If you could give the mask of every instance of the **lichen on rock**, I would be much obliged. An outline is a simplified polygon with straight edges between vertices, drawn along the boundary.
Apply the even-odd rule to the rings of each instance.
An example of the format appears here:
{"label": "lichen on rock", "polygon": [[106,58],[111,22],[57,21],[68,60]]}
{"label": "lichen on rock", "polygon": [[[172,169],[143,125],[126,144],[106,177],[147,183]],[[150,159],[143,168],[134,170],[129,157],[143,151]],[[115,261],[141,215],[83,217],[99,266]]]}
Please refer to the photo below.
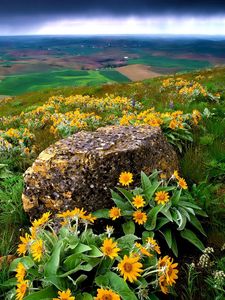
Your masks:
{"label": "lichen on rock", "polygon": [[25,186],[22,199],[25,211],[30,215],[31,219],[38,217],[44,212],[50,210],[54,213],[63,210],[70,209],[76,207],[83,207],[89,211],[112,206],[110,189],[117,185],[119,174],[123,171],[128,171],[133,173],[137,181],[141,171],[149,174],[155,169],[162,170],[164,174],[171,175],[174,170],[178,168],[178,160],[176,154],[171,145],[169,145],[159,127],[141,126],[109,126],[101,128],[94,132],[81,131],[65,139],[59,141],[42,152],[30,168],[25,173]]}

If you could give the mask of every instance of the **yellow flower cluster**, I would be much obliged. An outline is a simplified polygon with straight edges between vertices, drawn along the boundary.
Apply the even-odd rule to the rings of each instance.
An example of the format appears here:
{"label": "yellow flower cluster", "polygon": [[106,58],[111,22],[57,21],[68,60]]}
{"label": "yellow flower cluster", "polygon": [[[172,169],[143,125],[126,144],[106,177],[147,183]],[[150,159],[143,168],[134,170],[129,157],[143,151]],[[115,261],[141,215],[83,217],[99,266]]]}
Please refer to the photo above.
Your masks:
{"label": "yellow flower cluster", "polygon": [[177,263],[173,263],[173,259],[168,256],[164,256],[164,257],[159,259],[158,264],[159,287],[160,286],[162,292],[165,294],[169,293],[168,292],[168,286],[172,286],[175,282],[175,280],[178,278],[177,273],[178,275],[178,270],[176,269],[178,264]]}
{"label": "yellow flower cluster", "polygon": [[120,125],[122,126],[135,125],[133,126],[144,125],[149,125],[155,127],[169,128],[173,130],[186,128],[185,127],[188,125],[189,121],[194,124],[197,125],[201,119],[201,113],[195,109],[192,114],[185,114],[181,111],[168,112],[162,113],[158,112],[153,108],[146,110],[136,114],[134,113],[127,114],[123,115],[121,119],[120,120]]}
{"label": "yellow flower cluster", "polygon": [[[169,89],[174,90],[174,86],[178,94],[186,98],[192,99],[194,100],[197,96],[202,95],[200,96],[206,97],[210,95],[206,88],[203,87],[199,82],[195,81],[189,81],[185,79],[181,78],[172,78],[170,77],[162,81],[162,90],[167,90]],[[203,76],[198,76],[194,79],[198,80],[201,80]],[[215,95],[216,98],[219,95]]]}
{"label": "yellow flower cluster", "polygon": [[25,280],[26,273],[26,269],[24,265],[20,262],[19,262],[16,269],[16,276],[15,276],[17,280],[16,291],[16,300],[22,300],[24,297],[27,291],[29,282],[28,280]]}

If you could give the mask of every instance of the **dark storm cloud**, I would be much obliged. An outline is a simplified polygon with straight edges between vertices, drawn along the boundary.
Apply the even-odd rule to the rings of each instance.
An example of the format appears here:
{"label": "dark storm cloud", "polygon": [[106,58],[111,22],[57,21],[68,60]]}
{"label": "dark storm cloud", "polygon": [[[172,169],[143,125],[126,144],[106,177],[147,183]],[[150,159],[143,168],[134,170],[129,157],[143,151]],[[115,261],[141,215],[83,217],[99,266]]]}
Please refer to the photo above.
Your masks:
{"label": "dark storm cloud", "polygon": [[0,0],[0,16],[24,15],[22,16],[31,15],[61,15],[68,14],[81,15],[103,13],[113,15],[137,14],[180,13],[191,14],[195,13],[200,14],[225,13],[225,1],[217,0],[201,0],[190,2],[192,1],[172,0],[140,0],[136,1],[126,0],[91,0],[87,1],[83,0],[35,0],[37,1],[29,0],[16,0],[12,1],[8,0]]}

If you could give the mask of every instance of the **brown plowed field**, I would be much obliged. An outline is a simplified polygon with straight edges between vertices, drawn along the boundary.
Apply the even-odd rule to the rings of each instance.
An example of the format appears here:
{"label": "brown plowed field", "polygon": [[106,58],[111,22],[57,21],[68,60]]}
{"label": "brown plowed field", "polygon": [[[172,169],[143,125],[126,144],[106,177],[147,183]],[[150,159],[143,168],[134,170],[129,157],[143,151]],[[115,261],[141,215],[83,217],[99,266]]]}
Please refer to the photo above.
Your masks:
{"label": "brown plowed field", "polygon": [[131,80],[134,81],[138,81],[151,78],[157,77],[162,75],[162,74],[152,71],[151,67],[145,65],[139,64],[132,64],[134,65],[129,65],[121,67],[116,68],[116,70],[127,77]]}

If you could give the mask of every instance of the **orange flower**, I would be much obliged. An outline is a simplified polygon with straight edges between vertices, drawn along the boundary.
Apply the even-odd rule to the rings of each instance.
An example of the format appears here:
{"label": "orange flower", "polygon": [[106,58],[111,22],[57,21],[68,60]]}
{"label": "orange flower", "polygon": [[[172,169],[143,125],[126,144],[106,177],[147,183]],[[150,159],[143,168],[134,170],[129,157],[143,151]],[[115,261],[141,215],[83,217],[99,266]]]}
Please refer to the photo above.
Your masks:
{"label": "orange flower", "polygon": [[113,259],[118,256],[118,252],[120,251],[120,248],[117,247],[117,242],[113,242],[112,238],[108,239],[105,239],[103,242],[103,244],[101,248],[101,249],[104,255],[110,257],[110,259]]}
{"label": "orange flower", "polygon": [[156,195],[155,200],[159,206],[161,204],[163,205],[167,203],[168,201],[169,203],[169,196],[168,192],[162,191],[158,191],[160,192],[156,192],[155,196]]}
{"label": "orange flower", "polygon": [[146,213],[139,210],[138,210],[133,213],[133,217],[134,221],[140,225],[144,224],[147,220],[147,216]]}
{"label": "orange flower", "polygon": [[141,276],[140,273],[143,272],[142,267],[143,267],[142,263],[139,262],[139,256],[129,256],[129,258],[126,254],[123,259],[118,265],[118,269],[119,269],[121,274],[124,278],[124,280],[129,280],[131,283],[137,280],[137,277]]}
{"label": "orange flower", "polygon": [[139,208],[143,207],[145,204],[145,202],[142,196],[141,195],[137,195],[134,197],[133,198],[132,205],[133,203],[134,207]]}
{"label": "orange flower", "polygon": [[116,293],[111,290],[101,288],[97,290],[97,296],[93,299],[98,300],[120,300],[120,296]]}
{"label": "orange flower", "polygon": [[133,182],[133,174],[129,172],[122,172],[119,177],[119,184],[120,182],[123,186],[127,186]]}
{"label": "orange flower", "polygon": [[110,209],[109,213],[109,217],[113,220],[115,220],[121,216],[121,210],[119,208],[115,207],[114,207]]}
{"label": "orange flower", "polygon": [[178,180],[178,185],[179,185],[181,189],[188,189],[187,183],[186,183],[185,179],[181,178]]}

